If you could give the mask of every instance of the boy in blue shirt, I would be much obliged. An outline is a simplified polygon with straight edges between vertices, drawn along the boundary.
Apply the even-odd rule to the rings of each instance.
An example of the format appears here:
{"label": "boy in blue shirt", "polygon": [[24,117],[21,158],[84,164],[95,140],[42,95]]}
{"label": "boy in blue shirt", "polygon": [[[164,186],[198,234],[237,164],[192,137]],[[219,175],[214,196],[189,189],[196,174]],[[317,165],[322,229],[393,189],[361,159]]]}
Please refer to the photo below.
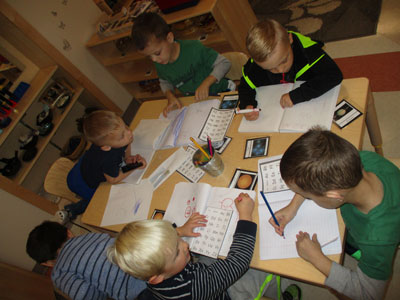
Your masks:
{"label": "boy in blue shirt", "polygon": [[70,190],[83,198],[79,202],[66,205],[63,210],[56,212],[60,219],[64,221],[75,218],[84,212],[97,188],[101,182],[108,182],[112,184],[116,184],[131,174],[134,170],[123,173],[121,167],[125,164],[140,162],[143,165],[139,168],[146,168],[146,160],[139,155],[131,156],[131,144],[133,140],[133,136],[131,131],[126,125],[121,118],[111,111],[99,110],[91,113],[83,118],[82,125],[83,131],[86,138],[92,145],[70,171],[67,178],[67,183]]}
{"label": "boy in blue shirt", "polygon": [[154,13],[143,13],[135,21],[132,30],[132,38],[134,46],[140,54],[147,56],[153,61],[156,67],[160,82],[160,87],[169,101],[163,112],[165,117],[171,110],[182,107],[181,103],[174,93],[175,87],[184,94],[194,94],[196,100],[204,100],[211,94],[215,94],[221,92],[231,90],[235,90],[236,86],[233,82],[224,78],[225,74],[229,71],[231,64],[226,58],[219,54],[213,49],[203,46],[201,42],[196,40],[176,40],[168,25],[162,17]]}

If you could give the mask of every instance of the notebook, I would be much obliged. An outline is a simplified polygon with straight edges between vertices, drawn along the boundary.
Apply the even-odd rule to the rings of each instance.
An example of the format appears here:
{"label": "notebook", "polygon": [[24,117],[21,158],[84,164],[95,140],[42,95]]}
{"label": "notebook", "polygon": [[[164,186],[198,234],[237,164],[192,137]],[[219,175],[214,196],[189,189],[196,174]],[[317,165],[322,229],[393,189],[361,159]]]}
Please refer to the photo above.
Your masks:
{"label": "notebook", "polygon": [[[213,142],[218,141],[222,141],[230,125],[234,112],[231,110],[219,110],[220,100],[216,99],[194,103],[179,110],[176,110],[169,113],[167,118],[171,121],[170,125],[164,133],[160,145],[160,149],[167,148],[185,146],[190,144],[190,137],[192,137],[200,143],[207,141],[207,134]],[[164,119],[162,113],[159,118]]]}
{"label": "notebook", "polygon": [[[308,232],[311,236],[316,233],[325,255],[338,254],[342,252],[342,246],[340,238],[336,209],[326,209],[319,206],[312,200],[305,200],[299,209],[295,217],[285,228],[284,234],[285,238],[279,236],[269,222],[271,215],[265,203],[262,199],[260,194],[258,194],[259,229],[260,235],[260,260],[266,260],[292,258],[299,257],[296,248],[296,235],[299,231]],[[258,186],[259,192],[264,190],[266,198],[274,213],[286,206],[290,203],[295,194],[287,188],[280,176],[279,169],[280,156],[276,156],[269,158],[259,160]]]}
{"label": "notebook", "polygon": [[319,97],[313,99],[308,101],[297,104],[290,108],[281,108],[280,103],[280,99],[283,94],[287,93],[301,85],[303,82],[292,83],[273,85],[257,88],[256,98],[261,109],[258,120],[252,121],[248,121],[243,117],[238,132],[305,132],[312,127],[318,125],[328,130],[331,128],[332,120],[340,89],[340,85],[338,85]]}
{"label": "notebook", "polygon": [[[206,226],[205,229],[209,229],[218,228],[218,230],[212,231],[207,233],[208,240],[205,244],[197,242],[200,238],[186,238],[189,244],[191,251],[213,257],[222,256],[227,256],[232,242],[234,233],[238,219],[238,214],[233,200],[244,190],[230,188],[214,187],[205,183],[193,183],[181,182],[176,185],[165,214],[164,219],[176,224],[178,226],[182,226],[194,212],[198,212],[202,214],[208,214],[208,218],[212,216],[219,216],[222,221],[215,221],[216,224]],[[220,244],[218,251],[214,250],[214,256],[205,252],[218,245],[218,239]],[[246,191],[253,200],[255,196],[255,191]],[[214,239],[211,247],[207,243],[212,239]],[[221,232],[225,233],[221,240]],[[223,229],[225,225],[227,229]],[[205,237],[205,233],[201,235]]]}
{"label": "notebook", "polygon": [[[131,144],[131,154],[134,155],[138,154],[142,156],[146,161],[148,167],[155,152],[159,147],[160,141],[166,129],[170,125],[170,120],[152,119],[142,119],[136,128],[133,132],[133,141]],[[140,183],[141,179],[147,168],[143,169],[137,169],[131,173],[128,177],[123,180],[123,182],[134,184]]]}

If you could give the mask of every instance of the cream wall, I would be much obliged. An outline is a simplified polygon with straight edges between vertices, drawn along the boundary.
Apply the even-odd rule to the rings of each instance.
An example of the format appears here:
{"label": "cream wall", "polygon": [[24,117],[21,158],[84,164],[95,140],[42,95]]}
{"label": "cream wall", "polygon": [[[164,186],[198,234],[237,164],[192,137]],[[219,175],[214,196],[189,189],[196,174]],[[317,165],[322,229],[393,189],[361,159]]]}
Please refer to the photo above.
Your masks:
{"label": "cream wall", "polygon": [[19,198],[0,189],[1,208],[0,211],[0,238],[1,242],[0,251],[0,261],[31,271],[35,263],[25,252],[26,245],[26,241],[30,231],[45,220],[52,219],[51,215]]}
{"label": "cream wall", "polygon": [[[95,31],[95,25],[101,14],[101,12],[92,0],[6,0],[21,16],[41,33],[44,37],[79,69],[118,106],[125,111],[130,102],[132,97],[126,90],[90,53],[84,45]],[[64,40],[68,41],[71,47],[69,50],[64,50]]]}
{"label": "cream wall", "polygon": [[[84,45],[94,31],[94,25],[101,13],[91,0],[6,0],[28,22],[34,27],[90,79],[124,111],[129,104],[132,97],[91,55],[86,49]],[[0,261],[31,271],[35,263],[25,252],[26,239],[30,231],[41,222],[52,218],[53,216],[7,192],[0,190],[0,239],[1,243],[0,250]],[[67,39],[71,46],[71,50],[63,50],[63,39]],[[0,40],[1,46],[14,53],[11,46],[3,40]],[[31,63],[23,59],[17,55],[19,60],[27,66]],[[62,21],[65,25],[64,30],[58,27]],[[28,66],[28,71],[33,69],[37,66]],[[51,12],[57,12],[56,16]],[[64,1],[67,5],[62,4]]]}

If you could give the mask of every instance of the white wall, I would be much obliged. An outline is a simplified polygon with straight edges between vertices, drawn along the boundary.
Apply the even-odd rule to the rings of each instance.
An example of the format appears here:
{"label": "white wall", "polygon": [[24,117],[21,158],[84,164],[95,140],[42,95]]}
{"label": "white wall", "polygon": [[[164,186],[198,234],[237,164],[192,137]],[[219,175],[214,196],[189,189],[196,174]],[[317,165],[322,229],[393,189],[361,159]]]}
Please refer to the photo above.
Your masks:
{"label": "white wall", "polygon": [[[95,31],[95,26],[102,13],[92,0],[6,0],[21,16],[35,28],[56,48],[67,58],[99,88],[117,105],[124,111],[130,103],[132,96],[122,86],[90,53],[85,46],[86,43]],[[71,47],[69,50],[64,50],[64,40],[68,41]]]}
{"label": "white wall", "polygon": [[45,220],[50,220],[53,216],[19,198],[0,189],[1,208],[0,211],[0,237],[1,241],[0,252],[0,261],[25,269],[31,271],[35,263],[26,253],[26,242],[30,231],[36,226],[40,224]]}

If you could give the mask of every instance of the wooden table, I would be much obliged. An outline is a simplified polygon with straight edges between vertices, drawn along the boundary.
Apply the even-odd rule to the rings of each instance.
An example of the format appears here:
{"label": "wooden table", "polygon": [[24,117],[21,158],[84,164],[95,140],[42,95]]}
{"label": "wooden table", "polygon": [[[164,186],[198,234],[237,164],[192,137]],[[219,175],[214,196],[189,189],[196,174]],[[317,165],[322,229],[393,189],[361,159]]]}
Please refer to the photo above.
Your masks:
{"label": "wooden table", "polygon": [[[243,160],[246,139],[270,135],[268,157],[281,154],[302,134],[298,133],[239,133],[238,129],[243,115],[236,115],[227,134],[233,139],[221,156],[225,166],[223,174],[215,178],[205,174],[201,181],[212,184],[214,186],[227,187],[237,167],[238,168],[258,172],[258,159],[249,159]],[[365,78],[343,80],[338,102],[344,98],[364,114],[342,130],[333,124],[331,130],[347,140],[360,150],[362,146],[365,126],[373,126],[377,124],[375,109],[371,112],[367,111],[368,107],[373,107],[373,98],[369,88],[369,81]],[[259,238],[258,236],[251,266],[258,269],[318,285],[323,285],[326,277],[310,264],[301,258],[261,261],[259,257]],[[100,226],[107,202],[111,185],[103,182],[97,190],[82,218],[83,222],[93,226]],[[176,183],[186,180],[176,172],[154,192],[148,218],[155,209],[166,209]],[[132,130],[137,126],[141,119],[152,119],[157,118],[166,104],[167,100],[156,100],[143,103],[130,126]],[[168,157],[177,149],[165,149],[156,152],[143,178],[147,177]],[[373,135],[374,141],[381,143],[379,126],[369,130]],[[338,216],[340,235],[343,242],[345,226],[338,210]],[[103,227],[113,231],[120,231],[124,224]],[[337,263],[342,263],[342,254],[328,256]],[[181,98],[184,105],[193,104],[193,97]],[[256,204],[253,219],[258,223],[258,209]],[[369,121],[365,120],[366,115]]]}

